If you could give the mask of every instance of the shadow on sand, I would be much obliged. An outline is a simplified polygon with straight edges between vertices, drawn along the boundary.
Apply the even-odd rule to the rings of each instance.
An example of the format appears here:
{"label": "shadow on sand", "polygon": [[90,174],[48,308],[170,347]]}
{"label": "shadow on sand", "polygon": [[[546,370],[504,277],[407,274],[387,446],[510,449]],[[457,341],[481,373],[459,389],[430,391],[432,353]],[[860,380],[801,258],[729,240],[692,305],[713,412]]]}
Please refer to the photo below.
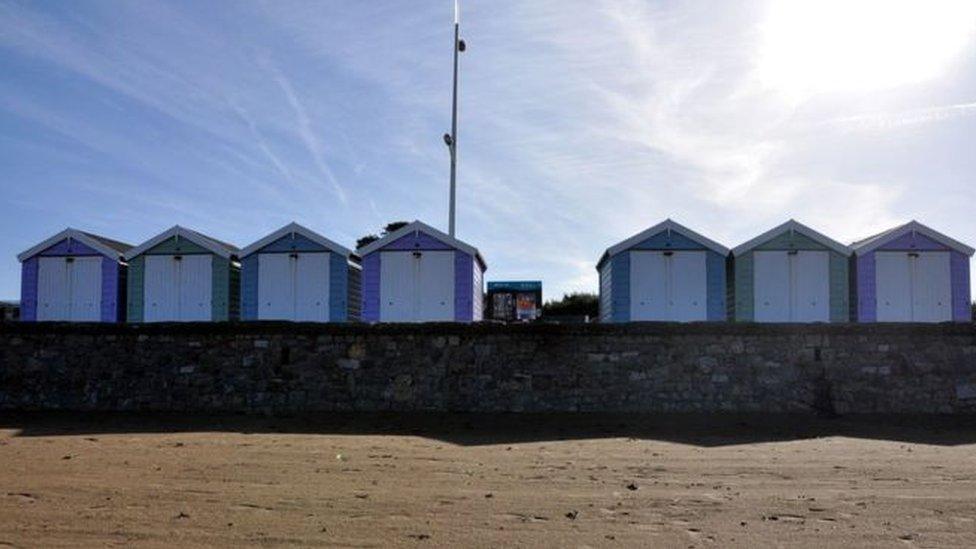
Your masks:
{"label": "shadow on sand", "polygon": [[275,417],[73,412],[37,412],[33,413],[0,413],[0,429],[13,430],[21,437],[82,435],[208,432],[347,435],[418,436],[466,446],[609,438],[628,438],[671,442],[706,447],[797,440],[834,436],[950,446],[976,444],[976,416],[850,416],[835,418],[782,415],[658,415],[579,413],[526,414],[420,413],[322,413]]}

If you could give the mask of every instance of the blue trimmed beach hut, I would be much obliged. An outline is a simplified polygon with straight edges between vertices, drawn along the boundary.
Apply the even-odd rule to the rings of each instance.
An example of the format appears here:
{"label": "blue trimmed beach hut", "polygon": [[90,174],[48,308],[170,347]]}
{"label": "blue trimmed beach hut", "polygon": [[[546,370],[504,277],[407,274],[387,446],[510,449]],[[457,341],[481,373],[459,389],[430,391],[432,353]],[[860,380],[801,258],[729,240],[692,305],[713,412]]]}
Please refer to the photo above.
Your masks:
{"label": "blue trimmed beach hut", "polygon": [[343,322],[359,320],[361,266],[358,258],[352,251],[297,223],[290,223],[243,249],[241,253],[241,311],[243,320],[280,320],[322,322]]}
{"label": "blue trimmed beach hut", "polygon": [[672,220],[668,219],[641,232],[607,249],[597,263],[600,285],[600,322],[663,321],[689,322],[694,321],[723,321],[727,318],[726,295],[726,258],[729,252],[727,248]]}
{"label": "blue trimmed beach hut", "polygon": [[127,287],[127,318],[129,322],[235,321],[238,317],[240,266],[237,260],[238,248],[184,227],[174,226],[127,252],[125,258],[129,264]]}
{"label": "blue trimmed beach hut", "polygon": [[848,264],[852,249],[794,220],[790,220],[732,249],[734,269],[734,317],[736,321],[775,322],[846,322],[850,321]]}
{"label": "blue trimmed beach hut", "polygon": [[116,322],[124,318],[126,265],[122,259],[123,254],[130,249],[130,245],[98,235],[68,228],[18,255],[18,259],[22,265],[21,294],[21,321],[61,321]]}
{"label": "blue trimmed beach hut", "polygon": [[860,322],[970,322],[971,316],[970,261],[975,249],[915,221],[911,221],[852,244],[854,256],[851,262],[856,282],[856,319]]}
{"label": "blue trimmed beach hut", "polygon": [[419,221],[415,221],[359,249],[358,253],[362,258],[362,319],[368,322],[421,322],[444,321],[469,322],[482,320],[484,301],[483,278],[487,266],[479,251],[474,247]]}

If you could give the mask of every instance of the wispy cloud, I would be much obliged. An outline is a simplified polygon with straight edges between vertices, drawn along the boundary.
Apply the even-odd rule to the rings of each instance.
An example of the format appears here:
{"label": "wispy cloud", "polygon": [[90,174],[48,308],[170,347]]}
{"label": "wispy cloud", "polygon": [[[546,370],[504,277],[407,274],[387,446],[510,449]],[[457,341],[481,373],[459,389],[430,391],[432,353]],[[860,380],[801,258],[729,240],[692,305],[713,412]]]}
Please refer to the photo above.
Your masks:
{"label": "wispy cloud", "polygon": [[300,137],[319,172],[331,186],[336,196],[345,205],[349,205],[346,193],[326,161],[322,143],[313,128],[312,121],[304,105],[297,95],[291,82],[269,58],[263,57],[260,62],[270,71],[274,80],[281,89],[293,111]]}
{"label": "wispy cloud", "polygon": [[864,131],[879,132],[906,127],[945,121],[957,118],[976,116],[976,101],[958,104],[892,112],[881,112],[867,113],[835,118],[820,124],[845,131]]}

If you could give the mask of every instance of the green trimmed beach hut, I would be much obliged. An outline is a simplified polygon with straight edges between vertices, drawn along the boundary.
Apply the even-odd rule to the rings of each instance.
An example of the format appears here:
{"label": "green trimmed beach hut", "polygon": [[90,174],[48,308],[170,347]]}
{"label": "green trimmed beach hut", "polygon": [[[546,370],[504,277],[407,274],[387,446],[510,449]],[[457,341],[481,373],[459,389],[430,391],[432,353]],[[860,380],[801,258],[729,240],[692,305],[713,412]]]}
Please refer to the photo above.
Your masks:
{"label": "green trimmed beach hut", "polygon": [[733,318],[738,321],[751,322],[850,322],[849,262],[852,252],[850,248],[794,220],[790,220],[732,249],[732,259],[734,268],[733,287]]}
{"label": "green trimmed beach hut", "polygon": [[127,320],[134,323],[151,322],[229,321],[238,319],[240,266],[237,258],[239,251],[236,247],[183,227],[174,226],[127,252],[125,257],[129,265],[127,288]]}

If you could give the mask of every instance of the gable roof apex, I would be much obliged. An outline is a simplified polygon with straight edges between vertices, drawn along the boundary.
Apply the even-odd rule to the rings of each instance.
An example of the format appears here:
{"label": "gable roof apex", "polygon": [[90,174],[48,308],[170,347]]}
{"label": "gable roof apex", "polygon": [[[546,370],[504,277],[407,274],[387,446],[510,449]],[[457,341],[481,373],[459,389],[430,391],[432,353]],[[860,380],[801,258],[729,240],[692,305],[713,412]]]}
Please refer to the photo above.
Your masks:
{"label": "gable roof apex", "polygon": [[734,248],[730,251],[734,257],[750,251],[754,248],[770,240],[778,235],[788,231],[796,232],[813,240],[836,252],[849,257],[853,252],[851,248],[791,218],[785,222]]}
{"label": "gable roof apex", "polygon": [[670,230],[680,234],[723,256],[728,255],[730,249],[694,231],[670,218],[666,218],[665,220],[642,231],[606,249],[597,264],[598,270],[609,256],[610,257],[626,250],[663,231]]}
{"label": "gable roof apex", "polygon": [[292,233],[299,234],[320,245],[332,252],[348,257],[354,254],[351,250],[304,226],[293,221],[269,234],[244,248],[240,252],[240,258],[248,256],[256,252],[262,248]]}
{"label": "gable roof apex", "polygon": [[130,249],[131,245],[114,240],[98,235],[79,230],[71,227],[67,228],[25,251],[17,255],[18,261],[22,262],[42,252],[52,246],[65,239],[70,238],[78,241],[111,259],[120,260],[123,256],[125,250]]}
{"label": "gable roof apex", "polygon": [[917,232],[952,249],[970,256],[974,256],[974,248],[969,246],[931,228],[914,219],[910,221],[869,237],[853,242],[851,246],[855,254],[866,254],[882,246],[893,239],[907,232]]}
{"label": "gable roof apex", "polygon": [[142,254],[168,239],[175,237],[184,238],[204,248],[221,257],[229,259],[237,255],[239,250],[236,246],[226,243],[190,229],[175,224],[170,228],[156,235],[148,240],[126,252],[125,259],[130,260]]}
{"label": "gable roof apex", "polygon": [[379,250],[389,244],[413,232],[422,232],[431,236],[450,246],[463,251],[476,258],[483,270],[486,269],[486,263],[477,248],[458,239],[440,231],[425,223],[418,220],[414,220],[406,225],[358,249],[357,254],[362,257]]}

